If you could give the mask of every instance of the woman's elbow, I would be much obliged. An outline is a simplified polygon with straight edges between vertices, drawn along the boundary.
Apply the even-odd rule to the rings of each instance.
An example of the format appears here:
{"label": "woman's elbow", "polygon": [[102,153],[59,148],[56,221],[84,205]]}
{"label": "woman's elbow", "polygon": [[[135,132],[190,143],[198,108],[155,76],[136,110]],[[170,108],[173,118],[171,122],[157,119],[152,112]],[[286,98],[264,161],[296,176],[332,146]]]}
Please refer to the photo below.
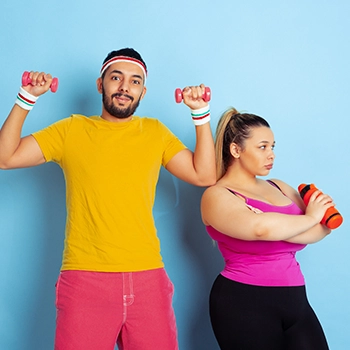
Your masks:
{"label": "woman's elbow", "polygon": [[253,231],[254,238],[255,240],[259,240],[266,241],[271,240],[271,233],[269,229],[264,225],[256,225],[256,226]]}

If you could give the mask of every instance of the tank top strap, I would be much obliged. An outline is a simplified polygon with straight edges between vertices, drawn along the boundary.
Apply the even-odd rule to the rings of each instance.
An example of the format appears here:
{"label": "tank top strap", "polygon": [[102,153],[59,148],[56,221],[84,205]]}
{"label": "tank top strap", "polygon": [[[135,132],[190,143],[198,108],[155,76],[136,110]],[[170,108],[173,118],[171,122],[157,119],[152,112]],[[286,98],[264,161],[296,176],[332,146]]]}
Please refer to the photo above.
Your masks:
{"label": "tank top strap", "polygon": [[[233,194],[239,196],[243,198],[247,201],[247,199],[249,199],[250,198],[240,193],[229,188],[225,188]],[[285,195],[281,188],[273,181],[268,179],[265,181],[267,182],[272,186],[276,187],[283,195]]]}
{"label": "tank top strap", "polygon": [[282,191],[282,190],[276,183],[271,180],[267,179],[269,180],[266,180],[269,184],[275,187],[284,195],[286,194]]}
{"label": "tank top strap", "polygon": [[231,192],[233,194],[237,196],[239,196],[242,197],[246,202],[248,197],[238,192],[228,188],[226,189]]}

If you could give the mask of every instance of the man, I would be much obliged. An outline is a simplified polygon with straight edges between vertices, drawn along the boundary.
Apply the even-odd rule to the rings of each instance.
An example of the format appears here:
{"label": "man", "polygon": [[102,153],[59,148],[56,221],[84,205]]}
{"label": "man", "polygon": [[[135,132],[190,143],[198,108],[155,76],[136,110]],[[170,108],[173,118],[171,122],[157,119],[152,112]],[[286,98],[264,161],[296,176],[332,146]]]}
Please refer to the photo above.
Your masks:
{"label": "man", "polygon": [[198,186],[212,185],[215,181],[215,161],[213,140],[209,124],[209,106],[202,98],[205,86],[186,87],[183,91],[184,103],[191,108],[196,131],[196,146],[193,154],[157,119],[135,117],[134,112],[146,93],[147,67],[139,53],[132,49],[127,48],[111,52],[104,61],[97,83],[97,89],[102,95],[103,106],[101,116],[86,117],[81,115],[73,115],[31,135],[21,138],[21,131],[25,118],[39,96],[48,91],[53,78],[47,73],[30,72],[31,84],[20,89],[16,102],[0,132],[0,168],[7,169],[35,166],[52,160],[60,165],[65,175],[67,196],[67,212],[66,235],[62,266],[56,289],[57,323],[56,327],[55,350],[113,350],[117,340],[120,349],[135,350],[170,350],[178,348],[176,326],[172,304],[173,286],[164,269],[152,213],[157,180],[162,165],[172,174],[185,181]]}

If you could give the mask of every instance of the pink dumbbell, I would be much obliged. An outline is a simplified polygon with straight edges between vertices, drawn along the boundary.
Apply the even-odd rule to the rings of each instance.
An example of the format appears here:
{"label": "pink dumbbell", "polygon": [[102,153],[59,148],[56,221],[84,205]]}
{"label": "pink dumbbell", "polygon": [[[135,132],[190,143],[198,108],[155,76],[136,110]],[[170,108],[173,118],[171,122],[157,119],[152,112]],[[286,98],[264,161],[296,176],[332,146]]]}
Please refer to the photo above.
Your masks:
{"label": "pink dumbbell", "polygon": [[[183,98],[182,91],[180,88],[177,88],[175,91],[175,99],[176,103],[180,103],[181,102]],[[209,87],[205,87],[205,91],[203,95],[202,96],[203,100],[206,102],[210,101],[211,97],[211,91]]]}
{"label": "pink dumbbell", "polygon": [[[25,86],[29,85],[31,82],[30,73],[27,71],[25,71],[22,76],[22,85]],[[58,87],[58,78],[53,78],[53,79],[50,86],[50,90],[54,93],[57,91]]]}

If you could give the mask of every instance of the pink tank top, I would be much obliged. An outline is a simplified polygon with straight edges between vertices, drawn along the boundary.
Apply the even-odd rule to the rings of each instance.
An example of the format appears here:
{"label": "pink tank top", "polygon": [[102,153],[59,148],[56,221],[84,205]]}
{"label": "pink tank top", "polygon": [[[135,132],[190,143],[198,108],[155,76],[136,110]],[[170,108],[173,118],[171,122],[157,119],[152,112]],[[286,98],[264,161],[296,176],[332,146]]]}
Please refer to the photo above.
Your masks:
{"label": "pink tank top", "polygon": [[[227,278],[242,283],[261,286],[300,286],[305,284],[304,278],[299,265],[295,258],[296,252],[301,250],[307,245],[301,244],[296,244],[283,241],[245,241],[231,237],[220,232],[210,226],[206,226],[208,234],[218,243],[218,247],[225,261],[225,266],[221,274]],[[293,215],[302,215],[303,211],[293,202],[285,206],[276,206],[254,199],[244,196],[235,191],[229,190],[233,193],[242,196],[245,200],[247,205],[258,209],[263,212],[274,212]],[[269,181],[271,185],[278,186]]]}

